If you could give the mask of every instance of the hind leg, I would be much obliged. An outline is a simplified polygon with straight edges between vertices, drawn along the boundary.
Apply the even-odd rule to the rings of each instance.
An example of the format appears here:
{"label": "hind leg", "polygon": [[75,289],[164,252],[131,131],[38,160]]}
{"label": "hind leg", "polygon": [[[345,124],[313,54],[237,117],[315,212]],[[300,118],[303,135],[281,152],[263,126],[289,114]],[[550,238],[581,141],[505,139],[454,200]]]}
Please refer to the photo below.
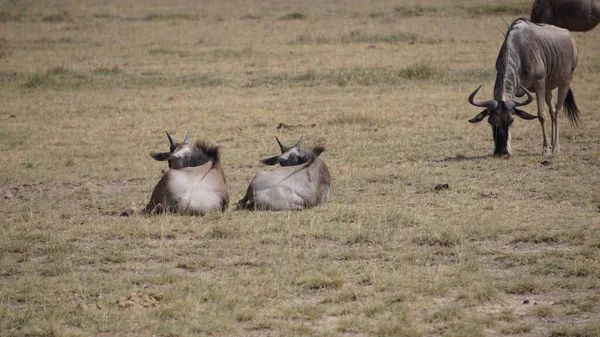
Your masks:
{"label": "hind leg", "polygon": [[[551,90],[547,90],[545,96],[545,102],[549,110],[549,114],[551,118],[551,138],[550,149],[554,155],[554,153],[556,144],[555,143],[555,136],[554,129],[556,121],[556,110],[552,103],[552,92]],[[544,154],[550,154],[550,150],[549,152]]]}
{"label": "hind leg", "polygon": [[567,85],[558,87],[557,101],[556,106],[555,113],[553,117],[552,128],[552,134],[553,154],[557,155],[560,153],[559,136],[559,118],[564,107],[564,103],[569,90],[569,85]]}

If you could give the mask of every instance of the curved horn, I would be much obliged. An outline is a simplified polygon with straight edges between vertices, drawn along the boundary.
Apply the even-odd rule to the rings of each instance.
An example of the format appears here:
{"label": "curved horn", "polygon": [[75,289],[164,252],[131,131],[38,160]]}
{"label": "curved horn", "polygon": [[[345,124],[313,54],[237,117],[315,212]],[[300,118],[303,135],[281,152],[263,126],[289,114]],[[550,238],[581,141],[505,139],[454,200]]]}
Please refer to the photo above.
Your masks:
{"label": "curved horn", "polygon": [[169,141],[170,145],[170,146],[173,150],[177,145],[175,141],[174,141],[172,137],[169,133],[168,131],[165,131]]}
{"label": "curved horn", "polygon": [[527,99],[523,101],[519,101],[513,100],[514,104],[515,104],[514,107],[516,107],[526,105],[532,102],[533,101],[533,97],[530,91],[526,89],[523,85],[520,85],[520,86],[524,91],[527,96]]}
{"label": "curved horn", "polygon": [[185,144],[187,144],[189,141],[190,135],[190,131],[188,130],[184,141],[182,142]]}
{"label": "curved horn", "polygon": [[286,147],[276,136],[275,138],[279,146],[282,153],[282,155],[285,151]]}
{"label": "curved horn", "polygon": [[483,108],[493,109],[497,107],[498,103],[498,102],[494,100],[480,101],[474,101],[474,98],[477,93],[480,89],[482,85],[481,85],[475,89],[470,95],[468,99],[468,102],[472,105],[479,107],[485,107]]}
{"label": "curved horn", "polygon": [[303,135],[301,135],[301,136],[295,145],[296,148],[299,148],[300,147],[303,140]]}

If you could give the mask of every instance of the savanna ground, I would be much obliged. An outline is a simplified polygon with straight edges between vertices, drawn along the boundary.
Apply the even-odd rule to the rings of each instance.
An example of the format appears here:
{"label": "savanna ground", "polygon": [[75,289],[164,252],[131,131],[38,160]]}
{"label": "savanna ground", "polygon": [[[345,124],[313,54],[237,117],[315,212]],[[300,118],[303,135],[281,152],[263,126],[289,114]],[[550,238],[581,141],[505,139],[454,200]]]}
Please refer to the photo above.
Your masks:
{"label": "savanna ground", "polygon": [[[466,121],[480,111],[465,101],[476,85],[483,84],[479,99],[491,99],[495,60],[509,20],[528,14],[530,2],[490,1],[228,1],[62,1],[0,1],[0,225],[0,336],[176,336],[199,335],[240,336],[600,336],[600,119],[597,112],[600,66],[600,29],[575,35],[581,57],[572,86],[582,114],[582,126],[573,128],[562,118],[560,156],[541,156],[541,133],[538,121],[515,121],[512,158],[493,159],[491,133],[485,122],[474,126]],[[142,209],[166,165],[148,157],[149,150],[167,151],[166,129],[180,141],[189,128],[195,137],[220,143],[232,203],[240,199],[253,175],[262,168],[257,160],[278,152],[273,135],[291,143],[304,134],[306,146],[322,143],[329,149],[322,155],[333,176],[332,197],[327,205],[300,212],[245,212],[232,209],[203,217],[120,215],[124,209]]]}

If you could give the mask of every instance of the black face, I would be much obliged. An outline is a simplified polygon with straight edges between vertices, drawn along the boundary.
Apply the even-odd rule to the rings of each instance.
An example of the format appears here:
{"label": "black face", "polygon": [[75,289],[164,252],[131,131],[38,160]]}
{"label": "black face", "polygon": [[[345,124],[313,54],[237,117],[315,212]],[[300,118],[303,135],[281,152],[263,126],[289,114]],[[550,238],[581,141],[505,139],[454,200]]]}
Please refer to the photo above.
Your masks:
{"label": "black face", "polygon": [[280,164],[280,166],[293,166],[303,164],[307,162],[310,158],[309,154],[304,151],[295,147],[293,148],[286,149],[284,153],[280,155],[264,159],[260,161],[262,164],[269,165],[273,165]]}
{"label": "black face", "polygon": [[513,117],[514,108],[510,108],[506,107],[505,102],[500,102],[497,108],[489,111],[488,123],[491,124],[494,142],[494,156],[506,156],[510,155],[508,147],[508,143],[510,138],[510,128],[514,120]]}

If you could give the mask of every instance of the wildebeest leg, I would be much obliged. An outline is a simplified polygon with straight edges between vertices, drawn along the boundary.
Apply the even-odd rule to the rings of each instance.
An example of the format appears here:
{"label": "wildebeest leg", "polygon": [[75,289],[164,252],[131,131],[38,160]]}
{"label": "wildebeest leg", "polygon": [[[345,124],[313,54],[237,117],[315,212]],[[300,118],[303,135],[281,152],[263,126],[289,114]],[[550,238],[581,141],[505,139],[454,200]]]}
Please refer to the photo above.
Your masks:
{"label": "wildebeest leg", "polygon": [[546,95],[545,85],[542,84],[537,86],[536,94],[536,98],[538,110],[538,119],[541,125],[543,137],[543,155],[547,155],[551,154],[551,149],[549,144],[548,137],[545,124],[546,114],[545,116],[546,104],[545,100],[541,100],[540,98]]}
{"label": "wildebeest leg", "polygon": [[155,206],[155,205],[151,200],[142,211],[142,214],[146,215],[150,215]]}
{"label": "wildebeest leg", "polygon": [[247,195],[237,202],[236,209],[241,210],[251,209],[251,205],[250,205],[248,196]]}
{"label": "wildebeest leg", "polygon": [[567,95],[570,89],[570,82],[565,85],[559,86],[558,90],[556,107],[555,114],[553,120],[553,134],[552,138],[553,148],[553,154],[559,154],[560,150],[559,141],[559,117],[564,107],[564,103]]}
{"label": "wildebeest leg", "polygon": [[163,204],[159,203],[155,205],[150,214],[154,215],[159,214],[161,214],[165,212],[166,210]]}
{"label": "wildebeest leg", "polygon": [[[554,153],[555,145],[555,137],[554,133],[556,118],[556,110],[554,106],[552,104],[552,92],[551,90],[547,90],[545,96],[545,102],[549,110],[549,112],[551,119],[551,148]],[[544,154],[548,154],[550,153],[546,153]]]}

